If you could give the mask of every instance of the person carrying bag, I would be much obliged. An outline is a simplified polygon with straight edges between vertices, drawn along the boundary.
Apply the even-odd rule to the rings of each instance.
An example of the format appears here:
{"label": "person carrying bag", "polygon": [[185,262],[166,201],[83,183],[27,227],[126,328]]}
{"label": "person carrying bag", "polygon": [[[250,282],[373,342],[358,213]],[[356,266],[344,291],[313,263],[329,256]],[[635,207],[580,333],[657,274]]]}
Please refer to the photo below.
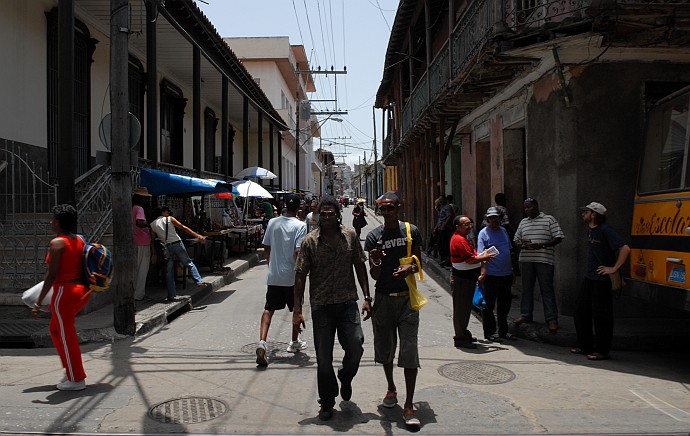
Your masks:
{"label": "person carrying bag", "polygon": [[[420,282],[423,280],[423,274],[420,261],[417,256],[412,254],[412,237],[409,222],[404,222],[407,236],[407,256],[399,259],[401,265],[413,264],[413,269],[416,267]],[[420,310],[428,301],[424,295],[417,288],[415,276],[413,273],[405,277],[405,279],[409,289],[410,304],[413,309]]]}

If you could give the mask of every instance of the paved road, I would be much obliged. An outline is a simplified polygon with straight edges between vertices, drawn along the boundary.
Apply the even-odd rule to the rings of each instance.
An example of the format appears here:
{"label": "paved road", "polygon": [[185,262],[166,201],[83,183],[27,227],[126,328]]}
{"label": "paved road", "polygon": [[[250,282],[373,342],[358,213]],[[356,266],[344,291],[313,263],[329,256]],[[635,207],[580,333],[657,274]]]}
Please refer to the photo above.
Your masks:
{"label": "paved road", "polygon": [[[379,405],[386,388],[382,368],[373,362],[371,322],[364,323],[366,343],[362,366],[354,382],[352,402],[338,402],[333,420],[324,423],[317,419],[315,358],[313,353],[310,312],[306,311],[308,349],[295,355],[284,351],[289,339],[291,316],[286,312],[277,312],[269,335],[271,363],[267,369],[256,368],[254,351],[264,296],[266,265],[262,263],[211,295],[194,310],[185,313],[159,331],[147,337],[84,345],[88,389],[74,393],[54,391],[54,385],[62,376],[54,349],[0,350],[0,430],[4,433],[25,432],[255,434],[405,434],[401,408],[385,409]],[[415,399],[424,434],[686,434],[690,431],[690,372],[686,356],[617,351],[615,360],[594,363],[568,353],[565,348],[524,340],[503,344],[482,343],[478,349],[466,351],[452,348],[451,298],[443,287],[429,277],[419,285],[431,302],[421,310],[420,346],[421,366]],[[146,414],[152,409],[166,411],[160,403],[169,403],[171,414],[189,422],[162,423]],[[482,329],[474,317],[469,328],[478,336]],[[404,391],[401,370],[396,370],[400,391]],[[351,222],[351,207],[344,210],[345,223]],[[372,218],[363,235],[376,223]],[[198,409],[207,415],[191,412]]]}

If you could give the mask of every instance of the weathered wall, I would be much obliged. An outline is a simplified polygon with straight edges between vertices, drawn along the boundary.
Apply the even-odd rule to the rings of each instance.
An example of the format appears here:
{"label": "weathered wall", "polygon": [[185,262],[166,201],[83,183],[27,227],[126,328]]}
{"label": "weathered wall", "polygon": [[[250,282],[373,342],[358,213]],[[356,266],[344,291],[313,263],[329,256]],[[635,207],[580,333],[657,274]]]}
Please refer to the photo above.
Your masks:
{"label": "weathered wall", "polygon": [[690,81],[690,67],[681,65],[616,63],[591,65],[570,69],[572,76],[569,83],[571,102],[567,106],[556,77],[546,77],[534,84],[533,93],[527,109],[526,147],[527,195],[537,198],[543,211],[554,216],[563,228],[566,238],[558,247],[555,283],[560,312],[572,315],[582,275],[586,253],[586,227],[582,222],[578,207],[593,201],[599,201],[607,207],[609,223],[626,239],[630,232],[633,202],[639,157],[642,146],[644,117],[644,90],[646,81]]}

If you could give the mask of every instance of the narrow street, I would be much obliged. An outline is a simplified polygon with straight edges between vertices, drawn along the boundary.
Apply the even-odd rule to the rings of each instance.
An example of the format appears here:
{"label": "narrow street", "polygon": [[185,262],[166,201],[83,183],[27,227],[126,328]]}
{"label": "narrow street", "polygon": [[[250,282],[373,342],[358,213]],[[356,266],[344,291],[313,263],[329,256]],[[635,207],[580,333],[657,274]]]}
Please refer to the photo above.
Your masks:
{"label": "narrow street", "polygon": [[[59,392],[53,386],[63,375],[54,349],[2,350],[0,393],[0,433],[56,432],[153,434],[182,433],[209,434],[406,434],[400,406],[388,410],[380,406],[386,387],[382,367],[374,363],[371,322],[364,322],[365,352],[351,402],[337,402],[334,418],[326,423],[317,419],[316,368],[309,311],[305,306],[307,328],[302,337],[310,344],[303,353],[286,353],[292,317],[288,311],[276,312],[269,334],[270,364],[266,369],[257,368],[254,355],[264,301],[266,266],[265,262],[214,293],[195,308],[148,337],[89,344],[83,347],[88,386],[84,392]],[[569,353],[566,348],[524,340],[497,344],[482,341],[480,323],[473,316],[469,330],[481,339],[478,349],[466,351],[452,347],[451,298],[447,290],[427,275],[419,287],[430,301],[422,310],[419,342],[421,359],[415,402],[422,425],[420,434],[687,434],[690,430],[690,373],[685,356],[616,351],[614,361],[590,362]],[[169,414],[187,422],[165,423],[154,411],[166,412],[161,403],[169,403]],[[404,398],[402,370],[396,369],[399,397]],[[343,210],[344,222],[350,224],[352,206]],[[379,222],[368,216],[369,224],[362,237]],[[336,361],[343,356],[336,344]],[[206,407],[193,407],[204,398]]]}

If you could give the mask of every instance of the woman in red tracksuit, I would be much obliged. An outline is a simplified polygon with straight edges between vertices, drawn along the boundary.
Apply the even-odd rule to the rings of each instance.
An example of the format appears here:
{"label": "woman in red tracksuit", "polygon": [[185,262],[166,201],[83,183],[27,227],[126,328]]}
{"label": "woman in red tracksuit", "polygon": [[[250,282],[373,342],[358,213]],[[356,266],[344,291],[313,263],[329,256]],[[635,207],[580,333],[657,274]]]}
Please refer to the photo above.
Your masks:
{"label": "woman in red tracksuit", "polygon": [[82,280],[84,242],[76,233],[78,218],[76,209],[67,203],[53,207],[53,217],[51,221],[51,230],[58,236],[51,240],[48,254],[46,260],[48,267],[42,290],[32,311],[33,318],[37,320],[41,303],[52,286],[53,294],[50,306],[52,313],[49,330],[55,347],[59,355],[66,373],[64,379],[56,385],[58,390],[83,390],[86,386],[85,380],[86,376],[83,366],[75,325],[75,317],[88,301],[89,293]]}

